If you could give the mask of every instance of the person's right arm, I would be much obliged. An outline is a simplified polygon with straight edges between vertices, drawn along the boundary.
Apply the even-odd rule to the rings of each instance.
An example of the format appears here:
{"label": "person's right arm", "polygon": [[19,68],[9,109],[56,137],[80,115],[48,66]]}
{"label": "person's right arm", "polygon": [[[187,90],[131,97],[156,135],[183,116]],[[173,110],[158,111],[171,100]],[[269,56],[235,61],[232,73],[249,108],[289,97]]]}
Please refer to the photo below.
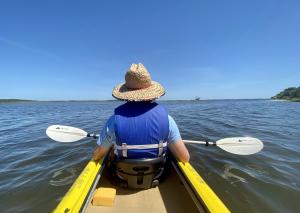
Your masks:
{"label": "person's right arm", "polygon": [[168,116],[169,120],[169,129],[168,146],[170,150],[177,159],[182,162],[185,163],[189,161],[190,157],[189,153],[183,141],[182,140],[179,130],[176,123],[172,117],[170,116]]}
{"label": "person's right arm", "polygon": [[190,156],[188,151],[183,141],[181,140],[179,141],[178,141],[174,143],[169,144],[169,148],[171,152],[175,155],[178,160],[184,163],[189,162]]}

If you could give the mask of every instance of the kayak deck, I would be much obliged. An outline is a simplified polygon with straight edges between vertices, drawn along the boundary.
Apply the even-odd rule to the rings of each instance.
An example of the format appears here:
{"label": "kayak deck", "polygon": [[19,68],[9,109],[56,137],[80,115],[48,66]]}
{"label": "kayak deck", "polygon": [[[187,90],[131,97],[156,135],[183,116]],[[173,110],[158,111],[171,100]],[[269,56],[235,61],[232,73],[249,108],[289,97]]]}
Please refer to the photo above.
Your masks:
{"label": "kayak deck", "polygon": [[[108,179],[106,174],[104,173],[101,178],[99,182],[97,187],[110,187],[116,189],[116,197],[114,203],[112,207],[98,206],[93,206],[90,200],[88,204],[85,212],[89,213],[100,212],[106,213],[107,212],[113,212],[119,213],[120,211],[136,213],[134,212],[142,212],[146,213],[151,212],[187,212],[191,213],[199,211],[184,186],[180,181],[179,177],[173,169],[168,176],[166,180],[161,183],[157,187],[145,190],[138,190],[126,189],[122,188],[112,185]],[[204,210],[201,212],[205,212]]]}

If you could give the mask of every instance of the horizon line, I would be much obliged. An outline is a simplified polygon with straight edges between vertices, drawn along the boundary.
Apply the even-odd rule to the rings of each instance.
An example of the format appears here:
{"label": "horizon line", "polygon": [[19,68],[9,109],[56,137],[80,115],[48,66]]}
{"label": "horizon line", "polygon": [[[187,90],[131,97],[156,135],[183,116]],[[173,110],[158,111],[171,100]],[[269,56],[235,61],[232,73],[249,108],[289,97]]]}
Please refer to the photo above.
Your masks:
{"label": "horizon line", "polygon": [[[20,101],[41,102],[84,102],[84,101],[86,102],[91,101],[89,102],[106,101],[121,101],[123,100],[113,99],[72,99],[54,100],[44,100],[32,99],[28,99],[8,98],[4,99],[0,98],[0,101]],[[220,100],[267,100],[272,98],[216,98],[214,99],[202,99],[198,100],[192,99],[156,99],[156,101],[196,101],[194,102],[201,101]]]}

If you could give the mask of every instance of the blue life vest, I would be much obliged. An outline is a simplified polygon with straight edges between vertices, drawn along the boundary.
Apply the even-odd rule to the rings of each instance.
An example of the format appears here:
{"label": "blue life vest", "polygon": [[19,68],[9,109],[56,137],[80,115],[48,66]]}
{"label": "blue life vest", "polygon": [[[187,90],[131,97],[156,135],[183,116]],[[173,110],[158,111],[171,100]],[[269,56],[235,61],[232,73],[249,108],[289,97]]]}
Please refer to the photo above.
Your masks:
{"label": "blue life vest", "polygon": [[128,102],[120,106],[115,109],[115,124],[116,146],[119,158],[154,158],[162,155],[166,152],[167,148],[167,141],[169,133],[169,127],[168,114],[164,107],[161,106],[154,102]]}

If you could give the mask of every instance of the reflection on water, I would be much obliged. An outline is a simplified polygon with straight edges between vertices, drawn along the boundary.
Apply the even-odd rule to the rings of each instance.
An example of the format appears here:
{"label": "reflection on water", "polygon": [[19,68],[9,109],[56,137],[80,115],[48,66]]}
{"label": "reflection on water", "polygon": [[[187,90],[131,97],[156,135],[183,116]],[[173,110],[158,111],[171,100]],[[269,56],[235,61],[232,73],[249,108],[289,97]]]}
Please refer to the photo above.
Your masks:
{"label": "reflection on water", "polygon": [[237,169],[239,168],[234,168],[233,166],[226,164],[225,163],[224,169],[225,167],[224,172],[221,176],[225,179],[229,181],[230,181],[231,184],[238,182],[248,183],[247,182],[247,181],[243,178],[235,174],[234,173],[233,169]]}
{"label": "reflection on water", "polygon": [[[205,139],[216,140],[227,137],[244,136],[256,137],[264,142],[264,149],[259,153],[249,156],[241,156],[230,154],[216,147],[209,147],[192,144],[187,145],[191,153],[191,162],[218,195],[233,212],[298,212],[300,205],[298,201],[300,194],[300,148],[299,144],[300,132],[300,103],[286,102],[277,102],[266,100],[230,100],[226,101],[176,101],[162,102],[176,121],[179,127],[183,138],[189,140],[201,140]],[[56,124],[70,125],[84,129],[90,132],[98,132],[106,120],[113,112],[113,108],[122,103],[115,101],[105,102],[41,102],[6,104],[0,104],[0,204],[2,212],[51,212],[69,188],[91,157],[96,142],[88,138],[76,143],[65,144],[53,142],[45,134],[45,130],[49,125]]]}
{"label": "reflection on water", "polygon": [[259,179],[260,176],[264,174],[264,175],[268,175],[266,171],[261,167],[257,165],[245,165],[243,168],[235,166],[229,164],[225,164],[224,166],[224,170],[221,176],[232,184],[239,182],[247,183],[248,181],[244,178],[242,176],[238,176],[236,173],[243,171],[244,173],[253,178]]}
{"label": "reflection on water", "polygon": [[72,183],[73,183],[74,178],[76,178],[77,177],[76,170],[75,168],[66,168],[68,169],[64,169],[54,172],[54,173],[49,183],[53,186],[59,186],[68,185]]}

